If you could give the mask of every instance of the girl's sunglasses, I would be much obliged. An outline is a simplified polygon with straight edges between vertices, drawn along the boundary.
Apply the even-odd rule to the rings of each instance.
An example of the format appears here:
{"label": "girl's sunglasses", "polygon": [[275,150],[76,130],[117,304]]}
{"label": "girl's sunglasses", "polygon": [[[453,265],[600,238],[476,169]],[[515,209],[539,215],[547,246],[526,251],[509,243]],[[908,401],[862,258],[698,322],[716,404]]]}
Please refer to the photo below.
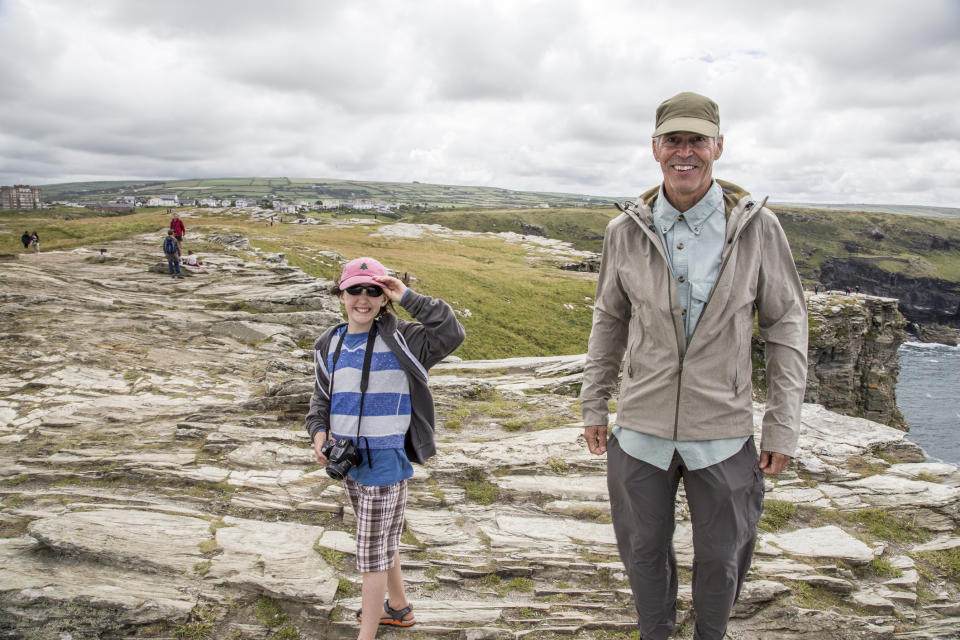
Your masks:
{"label": "girl's sunglasses", "polygon": [[346,288],[345,291],[351,295],[358,296],[362,293],[366,293],[368,297],[378,297],[382,295],[383,291],[381,287],[369,285],[367,286],[361,285],[357,285]]}

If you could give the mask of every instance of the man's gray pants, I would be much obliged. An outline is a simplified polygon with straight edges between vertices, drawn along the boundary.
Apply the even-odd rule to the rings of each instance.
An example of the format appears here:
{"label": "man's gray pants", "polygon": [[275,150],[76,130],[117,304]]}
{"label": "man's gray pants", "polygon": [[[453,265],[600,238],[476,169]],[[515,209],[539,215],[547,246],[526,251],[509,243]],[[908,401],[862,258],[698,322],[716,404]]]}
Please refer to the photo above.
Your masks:
{"label": "man's gray pants", "polygon": [[613,523],[621,559],[626,569],[633,594],[643,640],[667,640],[676,623],[677,569],[673,543],[675,497],[679,482],[683,478],[692,523],[694,552],[692,591],[696,621],[693,640],[721,640],[725,633],[732,608],[739,594],[751,563],[759,519],[763,509],[764,483],[753,438],[749,439],[738,453],[721,462],[699,470],[687,470],[677,453],[666,471],[634,458],[621,449],[615,438],[608,440],[608,485]]}

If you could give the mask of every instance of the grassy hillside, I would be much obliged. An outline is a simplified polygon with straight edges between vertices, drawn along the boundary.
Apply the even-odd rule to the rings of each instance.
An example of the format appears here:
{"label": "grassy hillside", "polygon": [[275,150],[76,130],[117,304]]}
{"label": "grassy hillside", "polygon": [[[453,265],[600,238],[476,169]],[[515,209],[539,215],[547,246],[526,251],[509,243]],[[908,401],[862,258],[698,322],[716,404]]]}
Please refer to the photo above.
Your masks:
{"label": "grassy hillside", "polygon": [[[393,268],[413,274],[417,290],[448,300],[461,314],[469,337],[458,355],[475,358],[583,353],[589,335],[595,275],[558,270],[567,259],[544,256],[495,235],[448,238],[430,236],[414,239],[390,239],[376,236],[383,224],[342,226],[321,215],[321,225],[268,225],[248,220],[245,214],[195,209],[182,211],[189,232],[236,232],[248,235],[253,245],[267,251],[285,253],[291,263],[318,277],[332,278],[339,271],[320,251],[334,251],[347,258],[372,254]],[[804,279],[812,286],[822,262],[830,257],[865,258],[885,269],[911,277],[925,276],[960,282],[960,220],[934,219],[874,213],[831,211],[776,207]],[[18,239],[24,230],[39,232],[42,250],[90,246],[138,233],[157,232],[157,248],[170,219],[162,209],[125,214],[100,214],[83,209],[62,208],[39,212],[0,212],[0,253],[11,254],[23,251]],[[616,212],[613,208],[574,209],[451,211],[418,215],[405,219],[473,231],[522,231],[521,224],[540,226],[548,236],[568,239],[581,249],[599,250],[603,227]]]}
{"label": "grassy hillside", "polygon": [[[585,350],[592,312],[589,306],[595,285],[591,275],[558,270],[551,258],[533,255],[526,249],[497,237],[396,239],[379,238],[375,235],[381,225],[339,227],[331,224],[307,225],[288,224],[268,226],[239,217],[199,209],[182,211],[189,233],[243,233],[249,237],[252,245],[265,251],[286,253],[289,262],[318,277],[331,278],[340,273],[320,251],[334,251],[347,258],[373,254],[390,267],[414,275],[416,290],[445,299],[460,312],[469,337],[457,355],[471,359],[515,356],[581,353]],[[50,211],[0,214],[0,254],[22,253],[19,237],[25,229],[39,232],[42,250],[97,246],[107,240],[145,232],[156,232],[158,262],[162,257],[160,243],[170,219],[162,210],[123,215],[101,215],[87,211],[87,217],[66,219],[86,210],[60,209]],[[223,247],[207,247],[192,241],[189,246],[202,254],[204,250],[223,252]]]}
{"label": "grassy hillside", "polygon": [[562,193],[530,192],[487,187],[428,184],[417,182],[404,183],[282,177],[278,178],[222,178],[162,181],[98,182],[54,184],[42,186],[45,201],[72,200],[87,202],[106,202],[122,195],[154,195],[175,193],[182,198],[216,197],[223,198],[239,196],[313,202],[325,198],[344,199],[379,199],[389,202],[436,207],[535,207],[543,203],[553,206],[581,204],[600,205],[613,202],[614,198]]}
{"label": "grassy hillside", "polygon": [[823,260],[831,257],[868,259],[881,269],[911,277],[930,277],[956,282],[960,281],[960,219],[927,218],[879,213],[812,209],[781,206],[773,206],[788,237],[800,273],[807,280],[815,280]]}

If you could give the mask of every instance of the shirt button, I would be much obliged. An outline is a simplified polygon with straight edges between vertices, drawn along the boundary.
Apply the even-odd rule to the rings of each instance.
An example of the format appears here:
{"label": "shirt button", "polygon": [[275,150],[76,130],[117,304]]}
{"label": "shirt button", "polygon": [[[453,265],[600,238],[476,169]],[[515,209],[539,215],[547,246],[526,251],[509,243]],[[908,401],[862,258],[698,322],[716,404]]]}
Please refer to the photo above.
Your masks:
{"label": "shirt button", "polygon": [[681,242],[677,244],[677,249],[682,249],[684,248],[684,244]]}
{"label": "shirt button", "polygon": [[678,221],[682,222],[685,221],[685,218],[683,214],[680,214],[678,217]]}
{"label": "shirt button", "polygon": [[683,316],[685,316],[687,312],[687,310],[686,309],[682,309],[681,314]]}
{"label": "shirt button", "polygon": [[679,282],[681,283],[685,282],[685,278],[684,276],[680,276],[678,279]]}

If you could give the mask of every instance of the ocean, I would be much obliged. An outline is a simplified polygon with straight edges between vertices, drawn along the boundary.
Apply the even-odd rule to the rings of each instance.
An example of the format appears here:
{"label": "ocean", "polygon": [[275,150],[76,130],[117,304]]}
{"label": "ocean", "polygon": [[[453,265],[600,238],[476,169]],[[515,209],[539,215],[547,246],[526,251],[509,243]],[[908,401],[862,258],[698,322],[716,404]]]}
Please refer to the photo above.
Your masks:
{"label": "ocean", "polygon": [[931,461],[945,462],[960,466],[960,347],[950,347],[945,345],[910,342],[902,344],[898,352],[901,368],[896,389],[897,404],[910,427],[908,439],[922,447]]}

